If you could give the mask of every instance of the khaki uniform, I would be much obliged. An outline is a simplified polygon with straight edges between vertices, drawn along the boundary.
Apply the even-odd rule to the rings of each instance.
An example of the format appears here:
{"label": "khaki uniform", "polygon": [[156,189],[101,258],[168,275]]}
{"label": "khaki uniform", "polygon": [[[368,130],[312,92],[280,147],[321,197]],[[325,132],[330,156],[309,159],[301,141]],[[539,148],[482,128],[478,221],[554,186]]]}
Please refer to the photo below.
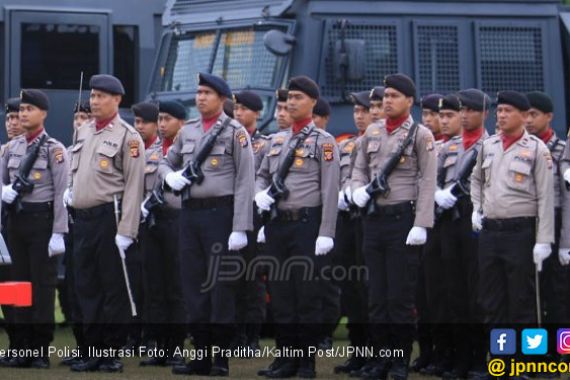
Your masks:
{"label": "khaki uniform", "polygon": [[344,140],[339,144],[340,164],[340,188],[343,190],[350,185],[351,174],[354,162],[356,155],[356,147],[358,136],[354,136]]}
{"label": "khaki uniform", "polygon": [[[296,150],[295,159],[285,180],[285,186],[291,191],[286,199],[280,199],[277,203],[278,210],[293,210],[308,207],[317,207],[322,205],[322,215],[319,236],[334,237],[335,233],[339,186],[339,153],[334,137],[328,133],[315,127],[304,141],[304,146]],[[277,133],[272,136],[270,148],[260,167],[256,181],[256,193],[269,187],[273,178],[287,154],[289,141],[291,137],[291,129]]]}
{"label": "khaki uniform", "polygon": [[[436,152],[432,133],[425,127],[419,124],[413,144],[408,146],[400,160],[400,162],[388,178],[388,183],[391,189],[390,193],[385,197],[379,197],[375,200],[379,206],[393,205],[399,203],[410,201],[416,201],[414,226],[424,227],[428,228],[433,226],[434,200],[434,194],[436,187]],[[352,175],[352,192],[360,187],[367,185],[382,166],[385,160],[395,152],[406,137],[413,123],[411,115],[401,127],[397,128],[391,135],[387,133],[384,119],[369,126],[362,138],[362,142],[358,151]]]}
{"label": "khaki uniform", "polygon": [[[34,184],[33,192],[22,195],[21,201],[27,203],[38,203],[53,202],[54,219],[53,226],[53,233],[66,233],[68,229],[68,216],[62,200],[64,192],[66,188],[69,168],[69,161],[65,147],[56,139],[49,137],[40,149],[39,155],[32,168],[29,177]],[[3,183],[8,184],[14,181],[19,169],[22,160],[26,155],[28,145],[25,136],[23,135],[15,138],[7,145],[2,156]],[[38,138],[47,133],[44,131]]]}
{"label": "khaki uniform", "polygon": [[[160,162],[163,158],[162,141],[158,139],[147,149],[145,149],[145,168],[144,193],[143,198],[150,196],[154,188],[164,180],[159,174],[158,169]],[[164,193],[164,198],[166,202],[165,207],[179,209],[181,208],[181,201],[180,197],[175,196],[172,192],[166,191]]]}
{"label": "khaki uniform", "polygon": [[[254,194],[254,161],[250,139],[245,128],[233,119],[230,123],[218,137],[214,146],[208,157],[202,165],[202,169],[205,177],[201,184],[193,184],[191,188],[191,197],[196,199],[228,196],[233,194],[234,200],[233,231],[244,231],[253,229],[252,201]],[[181,129],[176,140],[168,151],[166,156],[159,165],[159,172],[163,179],[174,170],[182,169],[190,162],[201,148],[204,139],[216,126],[224,121],[227,117],[223,112],[216,123],[205,133],[200,119],[193,119]]]}
{"label": "khaki uniform", "polygon": [[[453,137],[441,147],[438,156],[438,187],[444,189],[454,184],[457,178],[458,172],[462,166],[464,161],[473,150],[480,151],[484,140],[488,138],[488,134],[485,130],[482,137],[474,144],[466,150],[464,148],[461,135]],[[441,174],[442,183],[439,183]]]}
{"label": "khaki uniform", "polygon": [[471,179],[471,194],[474,210],[482,210],[485,218],[490,219],[502,219],[520,217],[538,217],[536,239],[537,243],[554,243],[554,200],[552,166],[552,160],[549,150],[541,140],[529,134],[525,131],[524,136],[504,152],[500,136],[494,135],[485,141],[479,155]]}
{"label": "khaki uniform", "polygon": [[255,174],[259,170],[262,161],[265,156],[269,151],[270,144],[271,138],[268,136],[261,134],[257,129],[251,137],[251,141],[254,158],[254,164]]}
{"label": "khaki uniform", "polygon": [[113,202],[115,193],[122,201],[121,219],[117,230],[119,234],[133,238],[137,236],[140,217],[140,205],[142,201],[145,159],[143,153],[144,145],[140,136],[134,128],[125,122],[117,115],[108,126],[97,132],[95,126],[95,120],[87,123],[77,130],[77,137],[76,142],[72,148],[70,186],[72,190],[72,206],[76,209],[85,209]]}

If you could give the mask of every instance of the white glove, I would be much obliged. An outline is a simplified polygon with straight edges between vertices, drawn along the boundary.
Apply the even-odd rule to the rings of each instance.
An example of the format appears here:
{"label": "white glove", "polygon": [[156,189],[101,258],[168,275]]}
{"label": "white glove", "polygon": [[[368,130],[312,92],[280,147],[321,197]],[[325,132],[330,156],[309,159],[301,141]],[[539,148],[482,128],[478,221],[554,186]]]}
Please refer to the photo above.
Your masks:
{"label": "white glove", "polygon": [[570,168],[569,168],[564,172],[563,176],[564,180],[569,184],[570,184]]}
{"label": "white glove", "polygon": [[551,244],[547,243],[537,243],[534,245],[533,252],[533,256],[534,262],[536,265],[539,272],[542,270],[542,265],[544,260],[550,256],[551,252]]}
{"label": "white glove", "polygon": [[474,232],[478,232],[482,230],[482,217],[481,213],[477,211],[473,211],[471,219],[472,221],[472,229]]}
{"label": "white glove", "polygon": [[352,193],[351,187],[349,186],[347,186],[344,190],[345,197],[349,204],[353,204]]}
{"label": "white glove", "polygon": [[352,199],[355,204],[359,207],[364,207],[370,199],[370,195],[366,192],[366,186],[362,186],[354,191],[354,193],[352,193]]}
{"label": "white glove", "polygon": [[147,201],[148,201],[150,196],[149,196],[142,202],[140,208],[143,219],[144,220],[147,218],[150,212],[149,211],[145,206]]}
{"label": "white glove", "polygon": [[426,228],[415,226],[411,228],[407,237],[406,244],[409,245],[422,245],[426,243],[427,237],[427,232]]}
{"label": "white glove", "polygon": [[332,238],[324,236],[319,236],[316,241],[315,250],[315,255],[319,256],[321,255],[325,255],[330,252],[333,248],[334,246],[334,242]]}
{"label": "white glove", "polygon": [[14,191],[11,184],[2,187],[2,193],[1,200],[8,204],[12,204],[18,195],[18,192]]}
{"label": "white glove", "polygon": [[271,206],[275,201],[275,199],[268,195],[269,188],[266,189],[257,193],[254,198],[255,202],[260,209],[262,210],[269,211],[271,207]]}
{"label": "white glove", "polygon": [[247,246],[248,242],[247,236],[245,232],[243,231],[235,231],[230,234],[228,241],[228,249],[231,251],[238,251]]}
{"label": "white glove", "polygon": [[180,171],[171,172],[165,176],[165,181],[173,190],[178,191],[182,190],[184,187],[191,184],[191,182],[182,175],[183,170],[178,170]]}
{"label": "white glove", "polygon": [[566,265],[570,264],[570,248],[559,248],[558,255],[560,264],[563,266],[568,266]]}
{"label": "white glove", "polygon": [[339,190],[338,201],[338,209],[342,211],[346,211],[349,209],[349,205],[345,198],[345,193],[342,189],[340,192]]}
{"label": "white glove", "polygon": [[129,247],[134,241],[132,238],[119,234],[117,234],[115,238],[115,242],[117,247],[118,247],[119,253],[122,259],[125,259],[126,257],[125,253]]}
{"label": "white glove", "polygon": [[63,201],[64,207],[71,206],[72,198],[72,190],[68,188],[64,191],[63,196]]}
{"label": "white glove", "polygon": [[257,243],[266,243],[266,239],[264,230],[264,226],[262,226],[259,231],[257,237]]}
{"label": "white glove", "polygon": [[447,210],[448,209],[452,208],[457,200],[457,199],[451,192],[451,187],[446,188],[448,189],[441,190],[437,190],[435,193],[435,202],[441,207]]}
{"label": "white glove", "polygon": [[51,236],[48,247],[48,253],[49,257],[53,257],[64,253],[65,252],[65,248],[64,237],[62,233],[53,233]]}

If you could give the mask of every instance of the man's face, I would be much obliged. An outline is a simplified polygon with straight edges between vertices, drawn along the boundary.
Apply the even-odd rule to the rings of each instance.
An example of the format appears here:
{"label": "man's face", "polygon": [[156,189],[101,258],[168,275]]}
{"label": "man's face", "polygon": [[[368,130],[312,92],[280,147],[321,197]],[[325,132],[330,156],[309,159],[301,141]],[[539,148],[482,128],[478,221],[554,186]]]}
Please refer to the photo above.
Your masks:
{"label": "man's face", "polygon": [[526,120],[528,116],[528,112],[520,110],[513,106],[506,104],[499,104],[497,107],[497,122],[500,129],[503,133],[509,134],[514,133],[518,130],[525,125]]}
{"label": "man's face", "polygon": [[359,105],[354,105],[353,110],[353,117],[355,125],[361,134],[362,134],[371,123],[372,121],[371,113],[368,109],[363,106]]}
{"label": "man's face", "polygon": [[75,112],[74,115],[74,128],[78,128],[80,126],[84,123],[90,120],[90,116],[88,113],[82,112]]}
{"label": "man's face", "polygon": [[175,137],[180,129],[184,125],[184,120],[178,119],[169,114],[170,113],[161,112],[159,113],[158,126],[160,135],[164,138],[171,140]]}
{"label": "man's face", "polygon": [[402,117],[410,112],[413,102],[413,97],[407,97],[402,93],[392,88],[386,88],[384,93],[383,104],[385,113],[388,118],[395,119]]}
{"label": "man's face", "polygon": [[146,121],[140,117],[136,116],[135,119],[135,127],[141,136],[143,141],[147,141],[151,139],[156,136],[158,125],[154,122],[150,122]]}
{"label": "man's face", "polygon": [[203,118],[210,118],[222,112],[224,102],[227,98],[221,96],[213,89],[207,86],[200,85],[197,90],[196,97],[196,105],[198,110]]}
{"label": "man's face", "polygon": [[377,122],[380,120],[385,118],[386,116],[384,111],[383,102],[382,100],[370,100],[370,107],[369,111],[371,118],[371,122]]}
{"label": "man's face", "polygon": [[241,104],[237,103],[234,107],[234,115],[235,119],[247,129],[250,130],[256,127],[257,120],[260,114],[260,111],[253,111],[246,107]]}
{"label": "man's face", "polygon": [[100,120],[108,119],[118,112],[120,103],[122,98],[121,95],[115,95],[104,92],[96,89],[92,89],[90,95],[90,102],[91,114],[95,119]]}
{"label": "man's face", "polygon": [[27,132],[32,131],[44,124],[44,121],[47,116],[47,112],[33,105],[25,103],[21,103],[20,106],[19,117],[22,128]]}
{"label": "man's face", "polygon": [[8,139],[10,140],[17,136],[21,135],[25,132],[21,125],[19,117],[19,112],[10,112],[6,114],[6,128]]}
{"label": "man's face", "polygon": [[434,135],[437,135],[441,133],[440,116],[437,112],[435,112],[425,107],[422,111],[422,124],[431,130]]}
{"label": "man's face", "polygon": [[292,120],[289,114],[287,107],[287,102],[278,102],[277,105],[275,113],[275,118],[277,122],[278,128],[281,130],[287,129],[291,126],[292,122]]}
{"label": "man's face", "polygon": [[313,113],[312,117],[315,124],[317,128],[324,130],[326,130],[329,120],[330,117],[328,116],[322,116],[314,114]]}
{"label": "man's face", "polygon": [[487,114],[487,111],[482,111],[474,110],[468,107],[462,107],[461,114],[460,113],[461,119],[461,125],[464,130],[472,130],[482,127]]}
{"label": "man's face", "polygon": [[528,113],[528,116],[526,120],[526,128],[529,133],[535,135],[539,135],[546,131],[550,126],[553,117],[553,113],[545,113],[535,108],[531,108]]}
{"label": "man's face", "polygon": [[303,92],[294,90],[289,90],[288,95],[287,108],[291,118],[294,121],[300,121],[307,118],[312,117],[312,111],[316,103],[316,100],[310,97]]}
{"label": "man's face", "polygon": [[441,126],[441,133],[447,136],[452,137],[461,134],[461,119],[460,112],[446,109],[440,110],[439,114],[439,118]]}

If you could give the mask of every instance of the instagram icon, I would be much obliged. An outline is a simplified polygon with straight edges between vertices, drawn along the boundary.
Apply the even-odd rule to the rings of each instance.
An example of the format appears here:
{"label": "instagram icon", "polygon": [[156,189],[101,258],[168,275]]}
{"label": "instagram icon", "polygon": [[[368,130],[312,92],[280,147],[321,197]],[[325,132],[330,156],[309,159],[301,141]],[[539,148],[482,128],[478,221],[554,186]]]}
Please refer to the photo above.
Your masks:
{"label": "instagram icon", "polygon": [[570,354],[570,329],[558,329],[557,332],[557,352],[562,355],[566,355]]}

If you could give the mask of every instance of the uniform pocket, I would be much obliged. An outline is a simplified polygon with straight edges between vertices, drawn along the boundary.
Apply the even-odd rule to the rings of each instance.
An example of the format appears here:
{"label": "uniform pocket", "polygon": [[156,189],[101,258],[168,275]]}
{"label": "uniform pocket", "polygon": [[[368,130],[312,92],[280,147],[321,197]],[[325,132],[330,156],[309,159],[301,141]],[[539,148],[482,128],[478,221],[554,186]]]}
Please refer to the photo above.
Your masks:
{"label": "uniform pocket", "polygon": [[509,188],[519,191],[530,192],[531,178],[530,179],[531,171],[531,164],[532,163],[520,160],[515,160],[510,163],[509,168],[509,177],[507,183]]}
{"label": "uniform pocket", "polygon": [[205,164],[205,168],[211,170],[217,170],[223,166],[225,158],[225,145],[215,145],[212,149],[208,158]]}
{"label": "uniform pocket", "polygon": [[96,156],[95,169],[99,172],[109,174],[114,172],[114,159],[119,149],[118,147],[113,147],[106,145],[104,145],[98,148],[97,147],[95,158]]}
{"label": "uniform pocket", "polygon": [[484,177],[485,186],[487,187],[490,186],[491,175],[492,163],[492,158],[488,157],[486,158],[485,158],[481,167]]}
{"label": "uniform pocket", "polygon": [[83,148],[83,143],[77,143],[72,147],[71,152],[71,171],[76,171],[78,168],[81,149]]}
{"label": "uniform pocket", "polygon": [[270,174],[274,174],[278,170],[279,164],[279,159],[281,152],[283,148],[279,145],[280,146],[273,146],[267,154],[267,155],[269,162],[269,170]]}

